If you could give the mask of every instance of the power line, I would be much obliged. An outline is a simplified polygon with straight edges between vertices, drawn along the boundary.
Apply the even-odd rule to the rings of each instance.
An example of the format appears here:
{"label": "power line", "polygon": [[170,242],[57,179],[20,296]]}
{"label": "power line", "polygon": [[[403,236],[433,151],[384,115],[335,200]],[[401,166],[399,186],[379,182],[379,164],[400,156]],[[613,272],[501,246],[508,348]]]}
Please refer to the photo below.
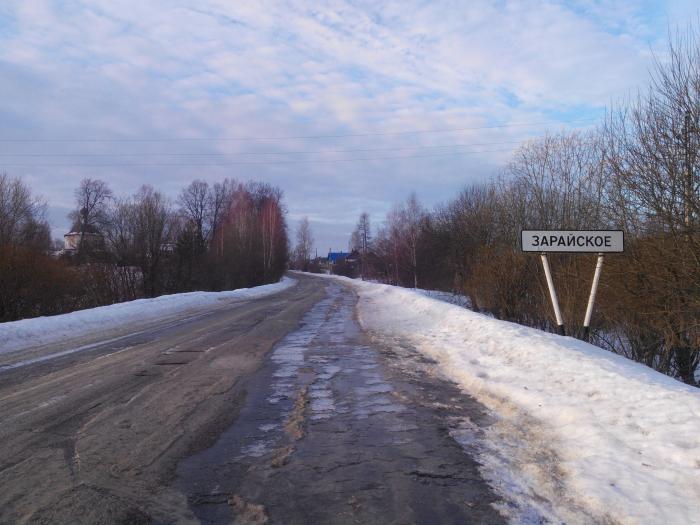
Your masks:
{"label": "power line", "polygon": [[151,152],[133,153],[0,153],[0,157],[50,158],[65,157],[143,157],[148,156],[157,157],[161,156],[184,157],[201,157],[210,156],[214,157],[231,156],[272,155],[308,154],[331,153],[341,153],[387,151],[397,151],[427,149],[455,148],[460,147],[487,146],[509,144],[517,144],[523,142],[522,140],[507,141],[440,145],[373,148],[339,149],[307,150],[238,152],[234,153],[206,152],[200,153],[190,152],[186,153],[178,152],[155,153]]}
{"label": "power line", "polygon": [[31,164],[0,164],[0,166],[7,167],[88,167],[92,168],[103,167],[214,167],[240,165],[259,165],[282,164],[320,164],[361,161],[392,160],[426,158],[445,157],[487,153],[512,151],[512,147],[511,148],[499,149],[464,152],[455,152],[439,154],[394,156],[378,157],[360,157],[343,159],[287,160],[268,161],[258,162],[247,162],[243,161],[233,162],[211,163],[103,163],[99,164],[89,163],[65,163],[59,164],[55,163]]}
{"label": "power line", "polygon": [[484,126],[436,129],[372,132],[345,134],[306,135],[294,136],[258,137],[187,137],[177,138],[173,137],[159,138],[120,138],[110,139],[88,138],[44,138],[22,139],[0,139],[0,142],[13,143],[74,143],[78,142],[91,143],[111,143],[148,142],[155,143],[160,142],[235,141],[265,141],[309,139],[341,138],[398,135],[405,135],[429,133],[443,133],[519,127],[586,122],[594,122],[597,118],[583,118],[581,119],[551,121],[529,122]]}

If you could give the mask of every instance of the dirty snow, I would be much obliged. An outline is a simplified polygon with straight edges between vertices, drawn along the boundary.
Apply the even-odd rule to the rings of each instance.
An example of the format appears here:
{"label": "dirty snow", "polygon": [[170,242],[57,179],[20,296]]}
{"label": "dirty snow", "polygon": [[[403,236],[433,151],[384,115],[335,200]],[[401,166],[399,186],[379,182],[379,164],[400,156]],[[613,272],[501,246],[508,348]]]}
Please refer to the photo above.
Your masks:
{"label": "dirty snow", "polygon": [[187,312],[193,310],[222,306],[234,300],[244,300],[262,297],[282,291],[296,284],[296,280],[284,276],[280,282],[256,287],[220,292],[193,292],[160,296],[156,298],[135,300],[112,305],[83,310],[60,315],[0,323],[0,354],[8,353],[32,347],[87,335],[98,330],[103,331],[131,323],[141,323]]}
{"label": "dirty snow", "polygon": [[[634,362],[581,341],[498,320],[397,287],[342,279],[359,293],[358,313],[362,326],[381,337],[407,342],[437,361],[443,373],[492,410],[497,420],[481,437],[482,445],[475,448],[483,465],[484,475],[510,504],[503,510],[514,522],[538,522],[542,518],[551,522],[582,523],[592,522],[700,524],[700,391]],[[462,439],[466,442],[479,437],[465,423]]]}

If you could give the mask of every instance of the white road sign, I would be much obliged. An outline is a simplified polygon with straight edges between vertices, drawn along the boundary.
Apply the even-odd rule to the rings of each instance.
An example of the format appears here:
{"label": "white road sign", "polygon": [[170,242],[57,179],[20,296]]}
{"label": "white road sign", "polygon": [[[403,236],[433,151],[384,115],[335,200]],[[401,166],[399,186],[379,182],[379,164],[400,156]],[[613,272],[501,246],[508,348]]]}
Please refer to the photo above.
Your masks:
{"label": "white road sign", "polygon": [[521,234],[522,250],[526,252],[590,252],[599,253],[624,251],[624,233],[620,230],[600,230],[596,231],[586,230],[561,231],[555,230],[523,230]]}

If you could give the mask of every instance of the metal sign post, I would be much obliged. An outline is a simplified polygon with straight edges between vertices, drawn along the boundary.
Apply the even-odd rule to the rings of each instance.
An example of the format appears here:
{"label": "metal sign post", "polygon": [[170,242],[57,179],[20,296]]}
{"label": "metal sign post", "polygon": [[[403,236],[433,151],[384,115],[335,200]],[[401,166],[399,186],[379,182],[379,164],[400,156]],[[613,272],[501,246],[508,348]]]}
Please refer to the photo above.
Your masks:
{"label": "metal sign post", "polygon": [[547,230],[522,230],[521,235],[521,247],[524,252],[540,252],[551,301],[559,333],[565,335],[564,321],[561,313],[546,252],[586,253],[598,253],[598,257],[584,320],[584,338],[588,340],[593,309],[602,270],[604,253],[608,252],[617,253],[624,251],[624,233],[620,230],[579,230],[569,231]]}
{"label": "metal sign post", "polygon": [[594,304],[603,264],[604,257],[604,253],[599,253],[595,270],[587,307],[583,324],[584,330],[584,339],[588,342],[590,330],[590,323]]}
{"label": "metal sign post", "polygon": [[558,333],[561,335],[566,335],[564,324],[558,301],[546,253],[542,253],[541,258],[545,274],[550,296],[553,307],[558,328]]}

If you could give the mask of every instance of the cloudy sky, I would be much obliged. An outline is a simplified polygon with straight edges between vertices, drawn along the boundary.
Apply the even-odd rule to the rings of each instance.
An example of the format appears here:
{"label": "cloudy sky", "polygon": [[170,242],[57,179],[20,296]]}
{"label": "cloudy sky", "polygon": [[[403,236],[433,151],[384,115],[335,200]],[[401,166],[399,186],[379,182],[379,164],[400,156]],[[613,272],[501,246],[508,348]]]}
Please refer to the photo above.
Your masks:
{"label": "cloudy sky", "polygon": [[661,51],[668,31],[699,16],[694,2],[602,1],[342,1],[147,1],[105,0],[79,1],[3,0],[0,4],[0,172],[22,177],[50,203],[49,214],[56,236],[64,232],[75,186],[84,176],[106,180],[118,196],[135,192],[142,183],[153,184],[175,200],[180,189],[195,178],[214,182],[225,178],[266,181],[284,189],[292,233],[300,216],[309,216],[320,252],[345,247],[359,212],[368,211],[376,225],[391,206],[414,190],[427,207],[451,198],[464,184],[492,177],[520,142],[550,130],[591,127],[600,117],[606,105],[644,86],[653,55]]}

